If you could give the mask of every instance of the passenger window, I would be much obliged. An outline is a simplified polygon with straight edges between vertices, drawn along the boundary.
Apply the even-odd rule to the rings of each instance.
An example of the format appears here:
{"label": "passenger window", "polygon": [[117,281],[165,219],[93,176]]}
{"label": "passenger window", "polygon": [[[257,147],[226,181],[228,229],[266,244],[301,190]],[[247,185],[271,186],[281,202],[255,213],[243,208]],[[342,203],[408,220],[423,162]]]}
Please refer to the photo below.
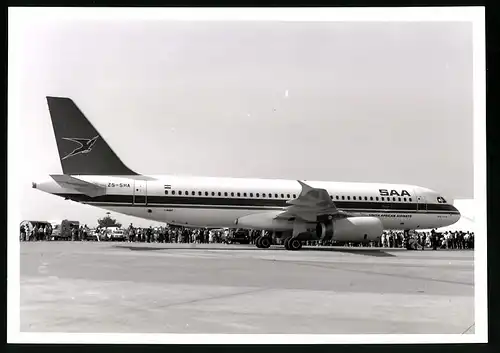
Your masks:
{"label": "passenger window", "polygon": [[221,192],[218,192],[218,196],[221,196]]}
{"label": "passenger window", "polygon": [[337,195],[336,194],[336,199],[339,200],[339,196]]}
{"label": "passenger window", "polygon": [[399,196],[398,201],[401,202],[401,198]]}
{"label": "passenger window", "polygon": [[175,190],[172,190],[172,194],[175,195],[176,194]]}
{"label": "passenger window", "polygon": [[381,197],[381,201],[384,201],[385,200],[384,197]]}
{"label": "passenger window", "polygon": [[370,197],[370,201],[373,201],[373,197]]}
{"label": "passenger window", "polygon": [[211,195],[214,196],[215,196],[215,192],[211,192]]}
{"label": "passenger window", "polygon": [[412,202],[412,198],[409,198],[409,201]]}
{"label": "passenger window", "polygon": [[200,192],[199,190],[198,195],[201,196],[202,194],[201,190]]}
{"label": "passenger window", "polygon": [[208,196],[208,192],[205,192],[205,196]]}
{"label": "passenger window", "polygon": [[379,201],[379,197],[376,197],[376,201]]}
{"label": "passenger window", "polygon": [[393,197],[393,201],[396,201],[396,197]]}
{"label": "passenger window", "polygon": [[224,192],[224,196],[226,196],[227,198],[228,194],[227,192],[226,192]]}
{"label": "passenger window", "polygon": [[258,193],[256,193],[256,197],[259,197],[260,194]]}
{"label": "passenger window", "polygon": [[350,200],[350,196],[347,196],[347,200]]}
{"label": "passenger window", "polygon": [[333,196],[331,195],[330,196],[330,197],[333,201]]}
{"label": "passenger window", "polygon": [[404,202],[406,202],[408,200],[405,198],[403,198]]}
{"label": "passenger window", "polygon": [[272,198],[272,194],[270,192],[269,194],[269,198]]}
{"label": "passenger window", "polygon": [[253,197],[253,193],[250,193],[250,197]]}
{"label": "passenger window", "polygon": [[238,197],[240,197],[240,193],[238,191],[237,196]]}
{"label": "passenger window", "polygon": [[192,195],[195,195],[195,191],[192,191]]}
{"label": "passenger window", "polygon": [[246,197],[247,197],[247,193],[243,193],[243,196]]}
{"label": "passenger window", "polygon": [[231,192],[231,197],[234,197],[234,192]]}
{"label": "passenger window", "polygon": [[364,200],[368,200],[368,197],[366,196],[365,195]]}
{"label": "passenger window", "polygon": [[281,194],[281,198],[284,198],[284,194]]}
{"label": "passenger window", "polygon": [[293,194],[293,198],[296,198],[296,194]]}
{"label": "passenger window", "polygon": [[290,198],[290,194],[287,194],[287,198],[289,199]]}
{"label": "passenger window", "polygon": [[275,194],[275,198],[279,198],[279,195],[277,194]]}
{"label": "passenger window", "polygon": [[343,196],[341,196],[342,200],[345,200],[345,196],[341,195]]}

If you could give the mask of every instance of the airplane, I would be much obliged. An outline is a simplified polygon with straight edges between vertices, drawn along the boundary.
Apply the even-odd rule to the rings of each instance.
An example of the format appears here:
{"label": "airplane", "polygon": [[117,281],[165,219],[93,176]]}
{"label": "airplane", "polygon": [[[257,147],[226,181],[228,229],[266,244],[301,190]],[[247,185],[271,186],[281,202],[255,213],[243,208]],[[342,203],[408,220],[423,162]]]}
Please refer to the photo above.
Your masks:
{"label": "airplane", "polygon": [[[128,215],[178,226],[209,228],[239,228],[263,231],[256,241],[257,248],[269,248],[272,243],[269,233],[280,239],[287,250],[300,250],[305,240],[328,240],[358,242],[376,241],[385,229],[402,230],[407,234],[410,230],[438,228],[456,223],[461,217],[459,211],[436,191],[416,185],[268,179],[201,177],[169,175],[151,176],[138,174],[127,167],[114,152],[77,106],[70,98],[48,96],[47,100],[63,174],[53,174],[46,180],[31,183],[33,188],[73,201]],[[75,142],[79,145],[75,150]]]}

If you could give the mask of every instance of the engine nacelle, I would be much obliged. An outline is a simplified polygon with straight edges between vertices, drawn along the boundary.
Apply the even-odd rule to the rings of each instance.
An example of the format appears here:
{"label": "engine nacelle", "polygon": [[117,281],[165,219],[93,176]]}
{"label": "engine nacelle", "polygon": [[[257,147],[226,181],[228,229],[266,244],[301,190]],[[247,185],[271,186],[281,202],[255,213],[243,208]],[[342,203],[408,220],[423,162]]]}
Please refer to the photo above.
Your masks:
{"label": "engine nacelle", "polygon": [[382,235],[383,229],[382,221],[375,217],[349,217],[327,222],[318,222],[316,229],[316,234],[319,239],[328,240],[332,239],[338,241],[366,242],[375,240]]}
{"label": "engine nacelle", "polygon": [[324,222],[318,222],[316,226],[316,235],[319,240],[330,240],[334,237],[334,232],[333,221],[326,221]]}
{"label": "engine nacelle", "polygon": [[277,215],[284,212],[280,210],[278,211],[266,212],[254,214],[249,215],[238,218],[234,223],[240,228],[250,229],[283,230],[288,230],[293,228],[293,221],[289,221],[285,219],[274,219]]}

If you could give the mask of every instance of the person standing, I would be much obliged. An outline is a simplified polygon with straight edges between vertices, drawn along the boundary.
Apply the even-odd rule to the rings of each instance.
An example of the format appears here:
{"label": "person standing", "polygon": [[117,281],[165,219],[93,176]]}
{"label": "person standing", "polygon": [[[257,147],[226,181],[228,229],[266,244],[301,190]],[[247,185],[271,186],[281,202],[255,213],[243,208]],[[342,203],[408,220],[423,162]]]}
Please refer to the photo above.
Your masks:
{"label": "person standing", "polygon": [[25,241],[26,239],[26,230],[23,224],[22,226],[21,224],[20,229],[20,237],[21,241]]}

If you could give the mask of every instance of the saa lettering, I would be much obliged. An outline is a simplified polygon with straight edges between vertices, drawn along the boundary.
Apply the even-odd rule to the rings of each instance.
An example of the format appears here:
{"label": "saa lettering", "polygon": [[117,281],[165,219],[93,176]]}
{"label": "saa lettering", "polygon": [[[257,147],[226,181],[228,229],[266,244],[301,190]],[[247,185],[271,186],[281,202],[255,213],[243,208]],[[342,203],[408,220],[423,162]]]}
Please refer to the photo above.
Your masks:
{"label": "saa lettering", "polygon": [[409,192],[405,190],[403,190],[400,192],[399,192],[396,190],[379,189],[379,192],[381,196],[406,196],[410,197],[411,196]]}

